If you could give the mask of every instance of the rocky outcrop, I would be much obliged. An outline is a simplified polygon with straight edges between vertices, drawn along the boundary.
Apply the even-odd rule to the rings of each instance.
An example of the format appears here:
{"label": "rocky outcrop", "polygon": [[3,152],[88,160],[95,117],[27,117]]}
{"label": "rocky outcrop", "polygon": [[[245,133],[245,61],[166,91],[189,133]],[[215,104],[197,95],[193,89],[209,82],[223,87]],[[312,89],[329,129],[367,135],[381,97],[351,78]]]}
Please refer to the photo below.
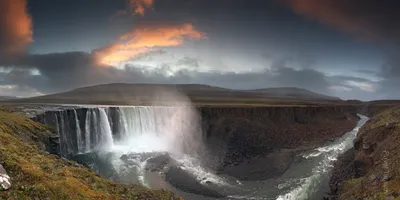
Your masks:
{"label": "rocky outcrop", "polygon": [[333,169],[329,184],[330,185],[331,195],[335,199],[344,181],[352,178],[355,177],[354,163],[355,153],[354,149],[352,148],[339,157],[335,164],[334,165],[334,169]]}
{"label": "rocky outcrop", "polygon": [[11,180],[8,174],[7,173],[7,172],[1,164],[0,165],[0,191],[3,190],[8,190],[11,186]]}
{"label": "rocky outcrop", "polygon": [[343,155],[339,158],[334,168],[330,182],[332,193],[338,199],[386,199],[397,198],[400,194],[400,153],[400,120],[400,108],[392,108],[381,112],[372,118],[361,128],[357,137],[354,143],[354,148]]}
{"label": "rocky outcrop", "polygon": [[167,181],[172,185],[177,188],[181,189],[183,191],[208,197],[218,198],[222,198],[226,196],[220,193],[205,186],[197,181],[195,177],[191,174],[182,169],[178,166],[174,166],[169,168],[165,175],[166,175],[166,181]]}

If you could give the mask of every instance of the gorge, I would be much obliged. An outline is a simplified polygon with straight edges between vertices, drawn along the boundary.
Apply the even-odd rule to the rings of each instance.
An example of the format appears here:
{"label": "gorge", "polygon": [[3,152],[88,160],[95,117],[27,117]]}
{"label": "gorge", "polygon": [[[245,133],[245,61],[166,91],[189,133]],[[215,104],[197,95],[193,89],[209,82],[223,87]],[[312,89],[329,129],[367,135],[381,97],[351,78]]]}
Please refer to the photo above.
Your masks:
{"label": "gorge", "polygon": [[[153,188],[170,189],[180,196],[190,199],[227,198],[250,198],[293,199],[293,194],[299,187],[307,191],[309,187],[316,187],[316,183],[307,183],[307,181],[320,181],[330,169],[331,163],[343,150],[347,149],[357,130],[352,130],[359,118],[352,110],[334,106],[324,106],[304,107],[300,106],[280,107],[253,107],[235,108],[229,107],[155,106],[99,106],[91,105],[47,111],[34,119],[57,129],[60,147],[48,150],[65,157],[90,167],[103,176],[118,182],[140,184]],[[305,169],[320,170],[318,177],[305,178],[312,172]],[[310,188],[314,191],[306,193],[310,195],[317,195],[318,188]],[[365,121],[363,116],[357,127],[358,129]],[[331,140],[336,137],[342,137],[337,140]],[[307,199],[309,195],[302,198]]]}
{"label": "gorge", "polygon": [[[166,189],[185,199],[321,199],[326,198],[331,189],[330,178],[332,170],[336,173],[337,169],[335,164],[338,157],[352,147],[358,131],[368,119],[366,116],[373,116],[393,104],[349,102],[333,100],[296,101],[292,99],[284,99],[280,103],[263,98],[261,93],[255,93],[247,99],[236,98],[240,104],[231,104],[224,102],[234,97],[236,93],[229,93],[230,97],[218,99],[222,104],[214,101],[209,104],[203,101],[199,104],[199,97],[186,96],[177,90],[159,90],[155,92],[143,91],[139,94],[133,94],[147,100],[144,105],[119,105],[112,103],[106,105],[88,104],[68,104],[71,98],[76,99],[74,90],[68,94],[54,95],[41,97],[41,102],[48,98],[52,103],[25,104],[23,99],[7,106],[11,111],[28,116],[33,120],[52,127],[56,134],[40,140],[45,144],[46,151],[82,165],[94,171],[106,179],[118,183],[140,185],[153,189]],[[86,88],[82,90],[86,93],[98,97],[114,97],[112,87],[102,91],[98,86],[93,94]],[[196,87],[194,93],[213,94],[221,89]],[[126,95],[124,100],[134,98]]]}

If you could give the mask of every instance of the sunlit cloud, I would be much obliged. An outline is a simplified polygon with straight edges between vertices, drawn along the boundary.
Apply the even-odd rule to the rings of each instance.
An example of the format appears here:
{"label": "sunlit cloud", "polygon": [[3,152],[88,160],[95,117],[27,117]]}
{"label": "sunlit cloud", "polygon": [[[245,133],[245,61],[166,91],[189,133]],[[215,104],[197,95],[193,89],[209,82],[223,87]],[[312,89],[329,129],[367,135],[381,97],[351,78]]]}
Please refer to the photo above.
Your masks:
{"label": "sunlit cloud", "polygon": [[177,25],[157,27],[139,27],[128,33],[124,35],[119,38],[118,42],[109,45],[103,48],[95,50],[94,53],[96,60],[100,63],[108,65],[115,65],[121,62],[129,60],[137,56],[150,51],[155,48],[166,47],[172,47],[179,46],[183,44],[185,39],[198,40],[206,38],[205,34],[197,30],[190,24],[185,24],[183,25]]}
{"label": "sunlit cloud", "polygon": [[352,81],[350,80],[345,83],[351,86],[356,87],[357,87],[365,91],[374,92],[375,92],[376,89],[374,85],[370,83],[366,82],[362,82]]}
{"label": "sunlit cloud", "polygon": [[32,21],[30,16],[28,15],[26,5],[27,4],[26,0],[1,0],[0,3],[0,59],[8,58],[23,53],[21,52],[25,51],[26,46],[32,42]]}

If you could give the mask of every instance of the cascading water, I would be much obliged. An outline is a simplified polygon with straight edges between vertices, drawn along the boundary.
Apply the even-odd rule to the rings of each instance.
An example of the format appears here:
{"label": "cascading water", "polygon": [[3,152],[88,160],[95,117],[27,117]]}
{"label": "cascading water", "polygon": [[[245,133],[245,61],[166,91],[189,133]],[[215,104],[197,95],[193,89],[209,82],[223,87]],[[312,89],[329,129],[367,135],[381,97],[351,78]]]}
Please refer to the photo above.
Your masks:
{"label": "cascading water", "polygon": [[[152,158],[155,155],[166,153],[188,171],[192,171],[196,175],[202,174],[206,176],[206,172],[198,172],[206,169],[199,168],[198,153],[203,151],[202,138],[202,133],[200,127],[199,119],[196,112],[193,107],[187,106],[138,106],[136,107],[102,107],[80,108],[58,111],[55,112],[55,125],[60,137],[60,152],[62,156],[69,158],[74,158],[80,155],[86,155],[96,153],[99,157],[108,159],[119,176],[123,177],[127,172],[131,173],[131,179],[138,178],[135,180],[126,181],[135,183],[139,182],[144,184],[144,170],[147,160]],[[124,162],[119,158],[123,155],[130,155],[129,159]],[[204,180],[205,177],[199,176],[198,180]],[[132,173],[132,168],[136,168],[136,172]]]}
{"label": "cascading water", "polygon": [[78,152],[82,152],[84,148],[84,141],[82,139],[81,129],[80,126],[77,113],[76,110],[72,110],[74,111],[74,115],[76,127],[77,147]]}
{"label": "cascading water", "polygon": [[99,121],[98,126],[99,124],[99,132],[96,132],[96,140],[97,148],[100,150],[104,151],[108,151],[112,149],[113,145],[113,138],[109,120],[108,121],[108,116],[106,112],[105,108],[100,108],[98,109],[99,113]]}
{"label": "cascading water", "polygon": [[163,151],[171,153],[177,156],[190,153],[194,154],[201,148],[202,136],[197,117],[195,112],[190,107],[150,107],[128,107],[80,108],[55,112],[55,126],[60,136],[61,142],[61,154],[65,156],[100,150],[104,151],[121,150],[123,149],[131,152],[146,152]]}
{"label": "cascading water", "polygon": [[85,152],[89,152],[91,148],[90,145],[89,140],[90,142],[90,135],[91,119],[92,116],[90,110],[88,110],[86,114],[85,125]]}

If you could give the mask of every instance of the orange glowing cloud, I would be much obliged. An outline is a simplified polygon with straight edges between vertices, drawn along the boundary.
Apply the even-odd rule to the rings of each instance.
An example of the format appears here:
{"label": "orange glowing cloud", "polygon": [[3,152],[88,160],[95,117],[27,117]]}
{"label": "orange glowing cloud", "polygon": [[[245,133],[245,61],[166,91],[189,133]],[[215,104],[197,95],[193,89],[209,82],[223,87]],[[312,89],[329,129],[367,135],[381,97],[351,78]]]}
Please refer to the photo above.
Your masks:
{"label": "orange glowing cloud", "polygon": [[315,18],[323,23],[327,23],[332,26],[342,28],[351,32],[355,32],[359,31],[359,26],[354,26],[355,22],[353,22],[351,16],[348,16],[349,13],[343,12],[342,9],[343,9],[342,0],[286,0],[282,0],[285,2],[290,4],[295,12],[299,14],[307,16],[311,18]]}
{"label": "orange glowing cloud", "polygon": [[158,27],[140,27],[120,37],[119,41],[115,43],[100,49],[96,50],[94,53],[98,61],[103,64],[112,65],[117,64],[121,62],[129,60],[139,55],[149,51],[157,47],[173,47],[183,45],[185,38],[194,40],[198,40],[206,38],[205,34],[197,30],[190,24],[185,24],[183,25],[168,26]]}
{"label": "orange glowing cloud", "polygon": [[322,23],[346,32],[360,37],[363,39],[386,40],[394,40],[398,41],[398,37],[400,30],[396,20],[400,15],[395,5],[392,4],[396,1],[387,1],[347,0],[277,0],[291,6],[296,13],[318,21]]}
{"label": "orange glowing cloud", "polygon": [[2,56],[8,58],[23,53],[24,49],[25,51],[26,46],[32,42],[32,24],[31,17],[28,15],[26,5],[27,4],[26,0],[1,0],[0,3],[0,60]]}
{"label": "orange glowing cloud", "polygon": [[143,16],[145,14],[146,10],[151,8],[153,6],[154,0],[128,0],[128,3],[130,8],[133,12],[133,14],[138,14]]}

